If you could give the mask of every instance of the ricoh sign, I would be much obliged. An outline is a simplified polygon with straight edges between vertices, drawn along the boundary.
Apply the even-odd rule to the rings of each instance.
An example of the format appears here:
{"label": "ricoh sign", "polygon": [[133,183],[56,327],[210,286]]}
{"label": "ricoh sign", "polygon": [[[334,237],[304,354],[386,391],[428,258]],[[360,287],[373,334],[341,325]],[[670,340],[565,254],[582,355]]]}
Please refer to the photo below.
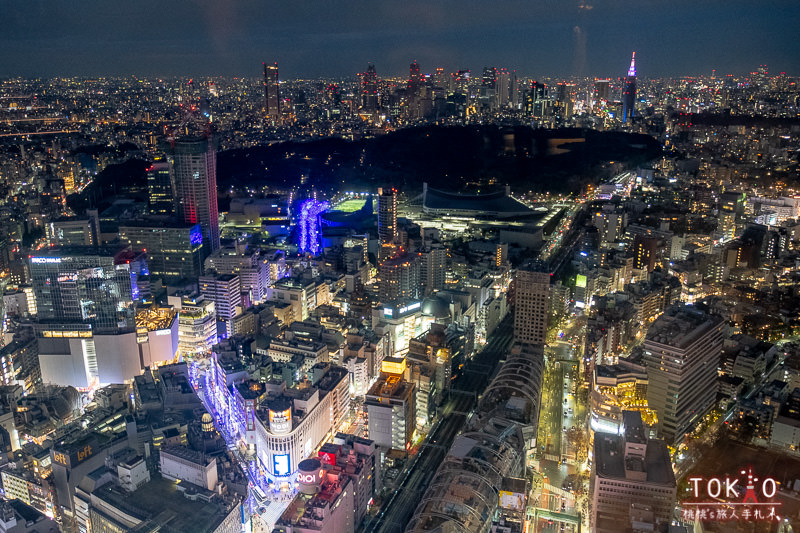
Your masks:
{"label": "ricoh sign", "polygon": [[773,477],[758,478],[753,472],[751,468],[739,471],[739,476],[711,477],[692,477],[688,478],[691,501],[685,501],[681,504],[683,521],[780,521],[780,503],[773,500],[777,495],[779,484]]}

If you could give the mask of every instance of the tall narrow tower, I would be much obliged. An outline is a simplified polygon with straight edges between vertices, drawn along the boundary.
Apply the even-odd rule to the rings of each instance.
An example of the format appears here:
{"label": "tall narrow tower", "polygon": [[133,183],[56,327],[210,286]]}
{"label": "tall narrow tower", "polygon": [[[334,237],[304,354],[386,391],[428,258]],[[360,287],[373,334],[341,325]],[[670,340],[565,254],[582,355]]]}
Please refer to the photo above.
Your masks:
{"label": "tall narrow tower", "polygon": [[419,96],[422,84],[422,76],[419,65],[415,59],[410,65],[409,72],[409,77],[408,88],[410,97],[415,98]]}
{"label": "tall narrow tower", "polygon": [[631,63],[628,71],[624,89],[623,92],[623,115],[622,119],[624,123],[633,118],[634,114],[634,106],[636,95],[636,79],[635,56],[635,52],[633,52]]}
{"label": "tall narrow tower", "polygon": [[267,118],[275,125],[279,122],[281,113],[280,106],[280,99],[278,75],[278,66],[276,61],[273,65],[264,64],[265,109]]}
{"label": "tall narrow tower", "polygon": [[378,233],[381,246],[391,246],[395,244],[397,240],[397,193],[396,189],[386,189],[378,188]]}
{"label": "tall narrow tower", "polygon": [[216,170],[216,143],[213,136],[200,136],[178,139],[170,151],[173,180],[177,197],[178,215],[187,223],[200,225],[204,241],[208,246],[207,251],[212,252],[220,247],[220,238],[218,214]]}
{"label": "tall narrow tower", "polygon": [[362,83],[362,106],[365,111],[370,112],[375,112],[378,108],[378,94],[377,90],[378,86],[378,81],[376,71],[374,65],[370,63],[368,66],[367,71],[363,74]]}

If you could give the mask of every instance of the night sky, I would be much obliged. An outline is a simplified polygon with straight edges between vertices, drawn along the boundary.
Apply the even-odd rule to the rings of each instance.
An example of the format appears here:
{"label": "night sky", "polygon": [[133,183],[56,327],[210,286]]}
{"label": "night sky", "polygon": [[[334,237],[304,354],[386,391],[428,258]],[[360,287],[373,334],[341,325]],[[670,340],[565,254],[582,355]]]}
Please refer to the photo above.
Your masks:
{"label": "night sky", "polygon": [[203,75],[258,76],[262,61],[279,61],[281,78],[351,76],[373,61],[380,77],[407,73],[410,60],[417,59],[426,73],[442,65],[449,73],[463,67],[479,73],[483,66],[507,67],[529,76],[624,76],[632,50],[636,50],[639,76],[650,77],[705,74],[746,73],[765,62],[771,71],[800,75],[800,0],[393,0],[0,0],[0,77],[78,75],[198,76]]}

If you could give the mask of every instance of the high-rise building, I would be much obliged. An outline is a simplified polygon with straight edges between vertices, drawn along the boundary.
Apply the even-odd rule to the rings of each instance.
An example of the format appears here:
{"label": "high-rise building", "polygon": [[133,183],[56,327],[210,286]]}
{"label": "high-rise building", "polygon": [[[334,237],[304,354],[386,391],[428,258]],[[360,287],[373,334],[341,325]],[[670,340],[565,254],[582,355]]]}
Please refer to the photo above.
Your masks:
{"label": "high-rise building", "polygon": [[489,88],[494,89],[497,81],[497,76],[498,72],[496,67],[484,67],[482,75],[482,86]]}
{"label": "high-rise building", "polygon": [[503,107],[508,107],[511,105],[512,91],[512,79],[514,82],[516,78],[512,78],[512,73],[505,68],[501,68],[497,74],[496,93],[498,106]]}
{"label": "high-rise building", "polygon": [[591,478],[592,508],[592,532],[607,533],[632,530],[634,522],[647,524],[647,529],[635,530],[661,531],[660,525],[671,523],[676,499],[676,482],[665,442],[646,438],[640,411],[624,411],[622,428],[620,434],[599,432],[594,436],[594,458]]}
{"label": "high-rise building", "polygon": [[422,118],[429,109],[430,100],[428,96],[419,64],[415,60],[410,66],[410,72],[406,95],[406,115],[409,120],[414,120]]}
{"label": "high-rise building", "polygon": [[650,326],[644,344],[644,360],[646,364],[649,383],[647,396],[649,407],[657,412],[660,434],[669,445],[680,443],[684,436],[714,405],[717,389],[717,370],[723,342],[722,335],[723,322],[721,318],[708,315],[689,306],[672,306]]}
{"label": "high-rise building", "polygon": [[563,118],[569,118],[573,112],[573,95],[575,88],[575,84],[559,83],[557,86],[556,104],[558,113]]}
{"label": "high-rise building", "polygon": [[378,235],[381,246],[391,246],[396,244],[398,234],[397,221],[397,190],[393,188],[391,189],[386,189],[378,188]]}
{"label": "high-rise building", "polygon": [[636,79],[635,56],[635,52],[633,52],[631,63],[627,75],[623,92],[623,114],[622,121],[624,123],[633,118],[636,95]]}
{"label": "high-rise building", "polygon": [[67,248],[53,248],[30,258],[30,268],[33,288],[35,293],[39,321],[86,324],[96,331],[132,331],[134,327],[134,303],[139,297],[136,268],[115,249],[100,249],[76,246]]}
{"label": "high-rise building", "polygon": [[635,234],[633,242],[633,268],[652,272],[655,266],[657,258],[659,241],[657,237],[645,235]]}
{"label": "high-rise building", "polygon": [[536,345],[545,345],[547,323],[547,314],[550,283],[550,273],[540,271],[536,265],[530,264],[517,270],[514,281],[515,293],[514,342]]}
{"label": "high-rise building", "polygon": [[362,107],[366,112],[371,113],[376,112],[378,108],[378,79],[374,65],[370,63],[362,78]]}
{"label": "high-rise building", "polygon": [[232,321],[241,311],[242,304],[241,281],[238,275],[228,274],[200,276],[199,280],[199,285],[200,293],[207,299],[214,302],[218,320],[225,323],[226,327],[227,337],[232,331]]}
{"label": "high-rise building", "polygon": [[456,72],[452,74],[451,82],[452,82],[454,92],[464,95],[468,94],[468,90],[471,78],[470,71],[461,69]]}
{"label": "high-rise building", "polygon": [[530,90],[527,95],[525,105],[525,109],[526,113],[534,117],[539,118],[543,117],[548,113],[550,103],[548,87],[543,83],[532,81]]}
{"label": "high-rise building", "polygon": [[278,76],[278,67],[277,62],[271,65],[264,63],[264,79],[265,101],[265,110],[267,119],[274,125],[279,123],[281,114],[280,101],[279,81]]}
{"label": "high-rise building", "polygon": [[165,161],[155,161],[147,170],[148,199],[150,215],[173,215],[175,211],[175,204],[176,196],[169,163]]}
{"label": "high-rise building", "polygon": [[437,67],[434,73],[432,78],[434,87],[446,90],[450,89],[449,88],[449,77],[444,68],[440,67]]}
{"label": "high-rise building", "polygon": [[447,268],[447,250],[443,245],[436,243],[420,251],[420,277],[421,291],[424,291],[424,295],[429,296],[433,291],[444,289],[446,280]]}
{"label": "high-rise building", "polygon": [[[142,278],[147,272],[145,255],[123,250],[83,247],[53,248],[39,253],[29,259],[38,313],[36,326],[42,382],[86,388],[99,384],[120,383],[141,373],[142,345],[148,339],[138,340],[136,329],[135,305],[150,287]],[[170,359],[175,354],[167,354],[165,358]]]}
{"label": "high-rise building", "polygon": [[268,259],[262,254],[260,248],[248,248],[246,244],[237,243],[235,247],[227,247],[221,248],[205,260],[205,269],[220,274],[235,274],[240,277],[242,293],[248,293],[250,302],[255,305],[261,303],[267,296],[267,290],[270,284],[270,267]]}
{"label": "high-rise building", "polygon": [[423,81],[419,65],[415,59],[410,65],[408,88],[410,97],[415,98],[419,96]]}
{"label": "high-rise building", "polygon": [[[35,387],[41,383],[41,371],[38,358],[39,350],[37,340],[32,329],[24,328],[16,332],[12,341],[4,346],[0,347],[0,361],[4,362],[0,370],[0,382],[4,385],[22,385],[25,394],[32,393]],[[16,437],[12,435],[12,444]],[[15,448],[19,447],[17,442]]]}
{"label": "high-rise building", "polygon": [[180,354],[184,356],[192,356],[198,354],[207,354],[217,342],[217,324],[215,306],[213,301],[205,299],[201,294],[177,294],[168,297],[169,304],[178,310],[179,328],[178,336],[179,340],[178,349]]}
{"label": "high-rise building", "polygon": [[594,97],[595,105],[598,105],[602,102],[606,102],[609,100],[610,86],[610,80],[606,79],[602,79],[600,80],[596,80],[595,83]]}
{"label": "high-rise building", "polygon": [[481,103],[489,108],[494,108],[496,105],[498,74],[497,67],[484,67],[482,76],[480,94]]}
{"label": "high-rise building", "polygon": [[368,424],[369,438],[378,445],[386,449],[392,448],[402,450],[411,442],[416,425],[414,394],[414,384],[404,380],[401,375],[391,374],[386,374],[376,382],[365,396],[364,407],[368,414]]}
{"label": "high-rise building", "polygon": [[205,255],[202,232],[199,224],[184,223],[177,221],[158,222],[145,220],[140,222],[132,221],[120,226],[119,231],[120,240],[131,245],[134,250],[147,252],[150,275],[162,277],[168,281],[177,280],[182,278],[195,279],[202,275],[203,259]]}
{"label": "high-rise building", "polygon": [[403,299],[415,299],[420,297],[420,263],[419,256],[415,254],[405,254],[389,258],[380,263],[378,271],[379,293],[381,303],[387,303]]}
{"label": "high-rise building", "polygon": [[216,162],[216,140],[211,136],[179,138],[170,148],[171,166],[176,190],[178,214],[188,224],[200,224],[204,243],[206,247],[206,253],[212,252],[220,247],[220,238],[217,197]]}

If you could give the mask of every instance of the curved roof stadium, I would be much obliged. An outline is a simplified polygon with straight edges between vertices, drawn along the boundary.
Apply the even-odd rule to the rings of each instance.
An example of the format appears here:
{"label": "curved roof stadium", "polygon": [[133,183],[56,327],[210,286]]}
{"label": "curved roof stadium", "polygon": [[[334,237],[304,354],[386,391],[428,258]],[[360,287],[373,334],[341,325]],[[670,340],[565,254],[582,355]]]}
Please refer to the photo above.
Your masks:
{"label": "curved roof stadium", "polygon": [[423,183],[422,204],[425,214],[442,215],[451,215],[473,217],[481,217],[504,218],[535,215],[535,211],[519,201],[510,196],[510,187],[506,187],[502,190],[494,193],[478,195],[468,195],[446,192],[428,187],[428,183]]}
{"label": "curved roof stadium", "polygon": [[438,532],[469,533],[488,533],[499,504],[500,492],[504,478],[524,477],[526,454],[538,427],[541,383],[544,363],[542,347],[533,345],[518,345],[485,392],[480,403],[477,428],[458,435],[432,480],[406,529],[406,533]]}

